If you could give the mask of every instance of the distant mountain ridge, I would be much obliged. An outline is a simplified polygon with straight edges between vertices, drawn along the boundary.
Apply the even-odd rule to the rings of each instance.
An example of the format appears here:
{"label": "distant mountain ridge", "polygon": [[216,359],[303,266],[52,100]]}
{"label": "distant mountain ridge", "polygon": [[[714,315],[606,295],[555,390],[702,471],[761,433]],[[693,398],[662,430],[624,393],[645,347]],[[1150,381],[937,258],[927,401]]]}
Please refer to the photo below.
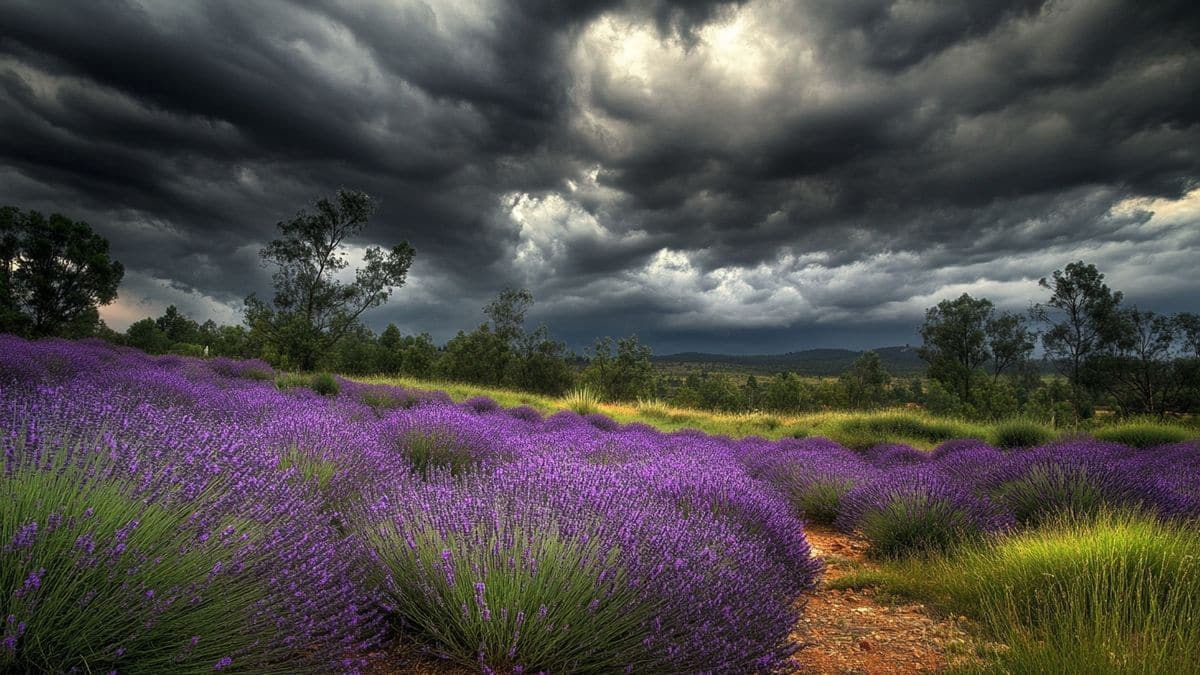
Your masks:
{"label": "distant mountain ridge", "polygon": [[864,351],[874,351],[878,353],[885,369],[893,375],[904,376],[924,374],[926,364],[919,358],[916,346],[893,346],[861,351],[831,348],[823,348],[768,355],[737,355],[691,352],[654,356],[653,360],[658,363],[733,368],[766,374],[788,371],[801,375],[818,376],[836,376],[847,370]]}

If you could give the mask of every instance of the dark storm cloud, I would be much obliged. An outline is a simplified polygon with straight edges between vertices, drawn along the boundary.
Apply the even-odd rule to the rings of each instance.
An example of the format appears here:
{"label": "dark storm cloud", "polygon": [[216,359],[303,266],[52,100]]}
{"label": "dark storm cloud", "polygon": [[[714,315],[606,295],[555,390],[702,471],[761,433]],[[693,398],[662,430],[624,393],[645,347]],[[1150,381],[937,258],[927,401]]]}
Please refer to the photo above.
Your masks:
{"label": "dark storm cloud", "polygon": [[531,287],[539,301],[534,314],[575,341],[600,333],[636,330],[667,345],[745,351],[786,348],[859,329],[888,342],[940,295],[967,290],[1023,306],[1035,279],[1079,256],[1093,260],[1150,302],[1178,309],[1171,293],[1200,291],[1200,278],[1186,259],[1198,253],[1200,152],[1200,9],[1188,2],[980,2],[590,1],[145,3],[106,0],[74,3],[8,2],[0,10],[0,201],[85,218],[109,238],[130,273],[115,324],[168,302],[233,319],[244,294],[267,291],[269,275],[255,260],[274,223],[340,186],[365,189],[382,201],[364,244],[409,239],[419,250],[411,281],[372,321],[446,333],[479,322],[479,307],[506,284]]}

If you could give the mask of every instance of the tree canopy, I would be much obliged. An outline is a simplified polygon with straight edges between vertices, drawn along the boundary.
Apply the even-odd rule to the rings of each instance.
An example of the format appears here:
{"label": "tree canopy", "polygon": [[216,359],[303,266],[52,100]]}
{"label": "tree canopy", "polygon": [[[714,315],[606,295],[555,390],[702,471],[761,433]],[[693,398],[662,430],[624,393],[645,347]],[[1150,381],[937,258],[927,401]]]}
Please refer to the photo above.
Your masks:
{"label": "tree canopy", "polygon": [[23,212],[15,207],[0,207],[0,331],[17,333],[35,337],[56,335],[77,336],[92,334],[99,323],[98,306],[109,304],[116,299],[118,286],[124,274],[124,266],[110,257],[108,241],[92,231],[89,224],[55,213],[47,217],[36,211]]}
{"label": "tree canopy", "polygon": [[281,236],[262,249],[260,255],[264,262],[277,268],[272,277],[276,291],[270,303],[251,294],[245,301],[246,322],[289,366],[308,371],[316,366],[320,356],[354,328],[363,312],[386,303],[393,289],[403,285],[415,254],[414,249],[404,240],[386,251],[379,247],[369,247],[363,256],[365,265],[355,270],[354,282],[340,282],[336,275],[349,266],[344,249],[347,242],[362,232],[375,209],[375,201],[364,192],[340,190],[333,199],[321,198],[316,202],[312,213],[302,211],[290,220],[276,224]]}

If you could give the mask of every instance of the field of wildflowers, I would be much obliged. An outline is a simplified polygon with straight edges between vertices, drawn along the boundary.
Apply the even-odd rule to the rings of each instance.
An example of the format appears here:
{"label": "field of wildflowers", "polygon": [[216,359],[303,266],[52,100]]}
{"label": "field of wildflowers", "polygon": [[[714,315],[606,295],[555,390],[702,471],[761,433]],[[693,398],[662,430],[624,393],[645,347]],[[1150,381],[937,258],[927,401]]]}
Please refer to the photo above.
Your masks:
{"label": "field of wildflowers", "polygon": [[266,363],[153,356],[96,341],[28,341],[0,335],[0,434],[4,455],[0,502],[0,671],[265,672],[352,670],[398,632],[424,642],[431,653],[490,672],[770,672],[804,655],[787,639],[822,571],[803,534],[806,520],[865,535],[880,558],[939,551],[1073,514],[1125,507],[1167,523],[1200,519],[1200,445],[1193,442],[1142,448],[1083,438],[1008,451],[974,440],[946,441],[930,453],[895,444],[854,451],[825,439],[733,439],[685,430],[667,433],[642,424],[621,425],[602,415],[502,407],[482,397],[455,404],[446,394],[340,380],[334,386],[278,388]]}

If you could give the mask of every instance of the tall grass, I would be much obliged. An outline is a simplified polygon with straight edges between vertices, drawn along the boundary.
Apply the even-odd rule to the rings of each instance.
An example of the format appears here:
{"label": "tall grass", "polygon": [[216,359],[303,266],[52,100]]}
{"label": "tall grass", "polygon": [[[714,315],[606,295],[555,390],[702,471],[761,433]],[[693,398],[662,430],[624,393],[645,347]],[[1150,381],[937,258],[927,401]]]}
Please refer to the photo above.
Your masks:
{"label": "tall grass", "polygon": [[1098,439],[1111,441],[1138,448],[1146,448],[1185,441],[1197,437],[1197,431],[1181,425],[1148,420],[1133,420],[1128,422],[1109,427],[1096,430],[1093,435]]}
{"label": "tall grass", "polygon": [[562,399],[564,407],[581,415],[587,415],[599,412],[601,400],[598,394],[586,386],[582,386],[574,389]]}
{"label": "tall grass", "polygon": [[994,663],[978,668],[979,672],[1044,673],[1200,673],[1200,532],[1193,526],[1164,525],[1155,518],[1131,512],[1103,512],[1093,517],[1063,516],[1043,528],[967,547],[941,557],[908,560],[889,565],[879,574],[868,573],[841,580],[839,586],[876,585],[895,593],[928,599],[951,611],[975,617],[993,639],[1008,647],[993,655]]}

